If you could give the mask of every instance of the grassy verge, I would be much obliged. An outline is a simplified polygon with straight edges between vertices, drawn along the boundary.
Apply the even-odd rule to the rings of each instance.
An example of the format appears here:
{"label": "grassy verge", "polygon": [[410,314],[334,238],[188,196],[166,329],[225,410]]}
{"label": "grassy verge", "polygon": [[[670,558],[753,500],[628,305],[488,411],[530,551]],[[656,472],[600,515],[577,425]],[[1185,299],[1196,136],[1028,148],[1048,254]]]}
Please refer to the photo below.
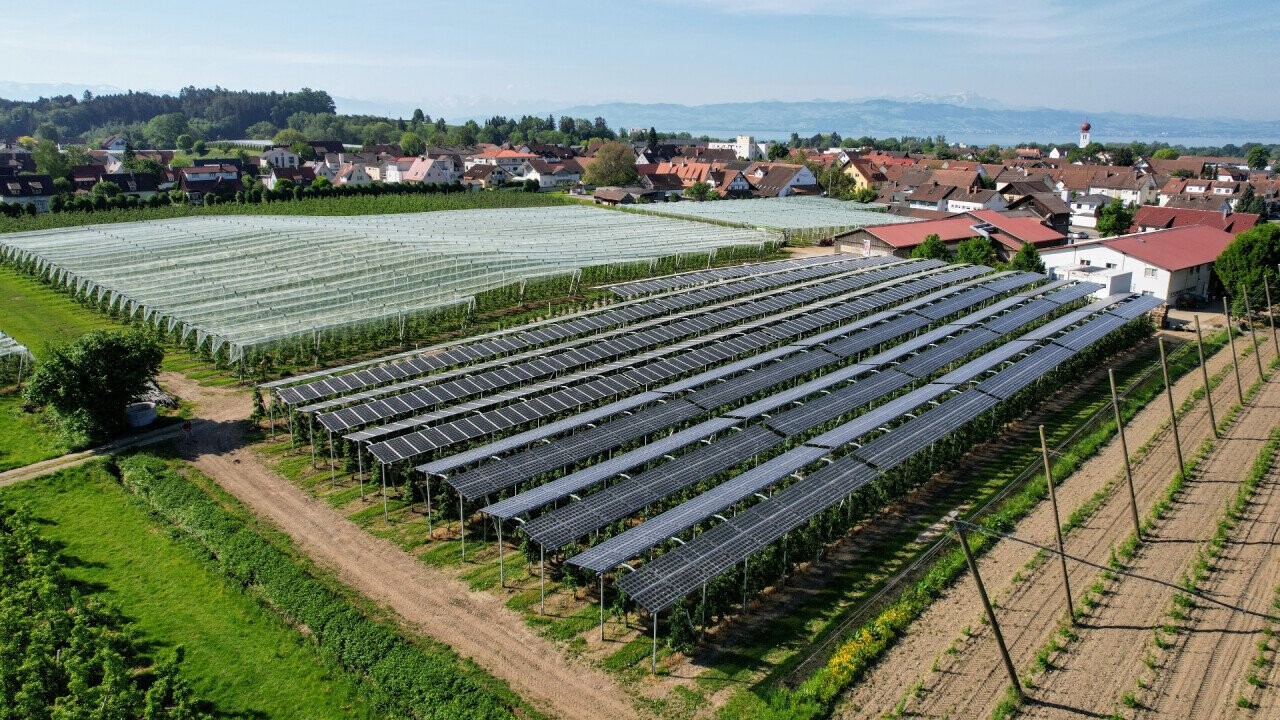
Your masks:
{"label": "grassy verge", "polygon": [[276,532],[262,533],[249,524],[246,511],[224,493],[211,493],[212,483],[181,463],[142,453],[120,460],[121,483],[145,501],[178,532],[202,545],[225,578],[246,588],[314,639],[317,650],[336,668],[359,680],[370,702],[382,715],[427,718],[536,716],[536,712],[499,681],[437,642],[405,638],[389,623],[370,616],[377,614],[330,578],[323,577]]}
{"label": "grassy verge", "polygon": [[73,578],[121,609],[141,636],[151,658],[163,657],[180,644],[186,651],[180,674],[190,682],[196,695],[211,702],[216,715],[277,718],[302,717],[320,718],[375,717],[353,679],[332,670],[306,639],[246,591],[222,578],[204,557],[202,550],[150,516],[142,503],[125,492],[100,462],[0,490],[0,500],[12,505],[25,504],[41,526],[39,533],[61,544],[67,571]]}

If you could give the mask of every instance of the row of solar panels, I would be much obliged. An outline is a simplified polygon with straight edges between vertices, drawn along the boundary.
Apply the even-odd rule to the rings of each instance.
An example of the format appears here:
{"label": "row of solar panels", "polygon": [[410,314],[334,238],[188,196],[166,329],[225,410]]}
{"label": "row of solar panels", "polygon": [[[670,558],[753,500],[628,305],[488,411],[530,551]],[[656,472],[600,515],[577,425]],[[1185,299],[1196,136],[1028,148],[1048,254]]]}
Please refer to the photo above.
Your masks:
{"label": "row of solar panels", "polygon": [[[390,396],[422,391],[426,387],[463,378],[475,378],[481,373],[492,376],[510,368],[538,363],[545,365],[549,358],[594,352],[593,348],[604,347],[643,334],[666,341],[703,332],[712,324],[728,324],[750,310],[758,314],[790,300],[793,305],[795,293],[807,292],[810,297],[826,288],[840,289],[843,283],[863,272],[911,272],[902,268],[923,267],[920,263],[898,264],[882,270],[857,268],[845,269],[846,277],[838,277],[817,285],[810,283],[796,287],[771,288],[755,297],[736,298],[722,303],[630,325],[625,329],[611,331],[587,340],[581,340],[550,348],[545,348],[432,375],[419,377],[318,402],[299,408],[302,413],[316,412],[326,426],[336,431],[364,424],[355,416],[331,408],[346,408],[360,404],[375,404]],[[378,420],[393,417],[398,413],[392,411],[376,416]],[[324,421],[325,415],[333,415],[334,419]],[[704,323],[704,318],[710,318],[710,324]]]}
{"label": "row of solar panels", "polygon": [[[756,300],[751,300],[657,327],[495,369],[401,394],[321,414],[316,417],[326,429],[336,432],[391,419],[479,394],[490,394],[537,379],[577,370],[575,375],[563,377],[561,385],[576,382],[589,376],[624,370],[628,367],[667,354],[658,352],[633,357],[631,362],[601,366],[603,360],[622,357],[643,350],[665,346],[673,353],[684,350],[679,341],[700,337],[703,344],[734,341],[725,339],[749,321],[785,311],[794,312],[823,298],[848,293],[882,282],[908,276],[941,266],[934,261],[923,261],[865,270],[845,277]],[[683,354],[629,371],[630,375],[641,385],[684,371],[703,360]],[[731,328],[730,332],[713,332],[722,328]],[[596,365],[597,370],[582,370]]]}
{"label": "row of solar panels", "polygon": [[[708,371],[658,388],[658,392],[672,394],[717,381],[730,375],[850,333],[866,325],[875,324],[897,316],[899,311],[885,311],[871,318],[804,340],[799,337],[819,327],[848,321],[866,313],[898,303],[903,299],[944,286],[913,304],[923,306],[959,289],[945,289],[946,283],[981,272],[980,268],[958,268],[892,285],[869,288],[864,296],[834,305],[821,313],[801,315],[781,325],[771,326],[731,338],[711,338],[706,347],[695,349],[670,359],[642,366],[614,377],[634,383],[636,388],[686,373],[693,361],[705,367],[779,343],[792,342],[794,348],[766,353]],[[467,425],[454,421],[369,445],[369,450],[379,461],[392,462],[418,456],[465,440],[485,436],[474,422]],[[561,412],[564,402],[577,402],[573,394],[592,390],[598,381],[565,389],[521,403],[513,410],[504,407],[481,415],[483,427],[490,431],[512,427],[533,415],[541,418]],[[551,435],[532,431],[493,442],[476,451],[469,451],[433,461],[417,468],[427,474],[443,474],[474,461],[473,457],[483,459]],[[588,392],[579,406],[604,396],[600,393]],[[1043,276],[1022,274],[1022,283],[1027,284]],[[631,405],[617,401],[613,405],[630,409]]]}
{"label": "row of solar panels", "polygon": [[791,270],[630,304],[597,313],[548,324],[514,334],[417,356],[278,390],[277,395],[280,401],[292,406],[335,395],[343,394],[451,367],[541,346],[561,340],[668,314],[737,296],[823,277],[857,268],[892,262],[893,258],[853,258],[849,260],[795,268]]}
{"label": "row of solar panels", "polygon": [[[800,435],[890,395],[920,378],[900,371],[906,365],[939,369],[979,349],[1000,337],[983,328],[972,328],[965,324],[984,310],[924,335],[933,336],[927,344],[905,341],[875,356],[766,397],[726,416],[740,421],[778,410],[808,397],[815,399],[768,417],[744,431],[756,440],[770,438],[756,449],[753,445],[740,443],[738,434],[681,456],[678,462],[664,464],[616,484],[612,491],[596,493],[566,507],[534,518],[523,526],[526,535],[545,547],[557,548],[702,479],[740,463],[788,437]],[[503,518],[515,517],[589,487],[589,480],[602,480],[613,475],[600,475],[594,466],[484,508],[483,512]],[[945,391],[928,386],[925,392],[918,391],[863,415],[856,421],[842,426],[861,425],[867,429],[855,431],[854,439]],[[615,467],[631,455],[633,466],[662,457],[645,446],[610,461]],[[1051,294],[1040,316],[1023,318],[1027,325],[1068,301],[1073,293],[1061,290]],[[830,449],[834,436],[828,433],[808,443]],[[1041,290],[1036,290],[1010,299],[1023,302]],[[687,474],[686,465],[705,471],[700,476]],[[774,385],[802,374],[780,375]],[[739,450],[726,454],[724,444]],[[914,362],[929,358],[927,365]]]}
{"label": "row of solar panels", "polygon": [[[509,458],[495,459],[461,474],[448,477],[448,482],[465,498],[471,500],[500,491],[566,464],[580,461],[625,443],[612,443],[626,434],[612,431],[614,426],[635,424],[650,412],[662,412],[657,408],[649,408],[624,419],[604,424],[569,437],[529,449]],[[719,383],[685,396],[685,400],[697,407],[697,412],[689,411],[687,419],[744,399],[781,383],[787,382],[824,368],[830,369],[843,363],[848,356],[831,353],[826,346],[818,345],[810,352],[803,352],[728,382]],[[863,327],[854,334],[875,333],[880,344],[906,336],[918,327],[911,319],[918,317],[909,312],[871,327]],[[561,453],[557,447],[567,441],[586,452],[580,456]],[[1022,281],[1024,285],[1044,278],[1035,274],[1024,274]],[[765,400],[755,404],[759,413],[773,409]],[[588,438],[590,442],[579,442],[579,436]],[[487,457],[499,454],[496,447]],[[883,328],[892,328],[891,332],[879,332]],[[982,301],[972,298],[971,305]],[[526,464],[517,458],[529,458]],[[922,309],[927,311],[932,305],[927,305]],[[741,410],[736,415],[743,419]]]}
{"label": "row of solar panels", "polygon": [[833,262],[841,256],[825,255],[795,259],[694,271],[612,285],[611,290],[620,297],[627,298],[685,287],[689,287],[743,277],[759,275],[777,271]]}
{"label": "row of solar panels", "polygon": [[[781,479],[840,447],[845,446],[900,419],[907,413],[958,386],[969,382],[1034,346],[1031,341],[1020,339],[1001,346],[969,362],[926,385],[883,404],[809,441],[803,446],[783,455],[791,460],[779,459],[770,466],[751,470],[747,479],[719,486],[682,508],[678,507],[572,558],[571,563],[600,572],[610,569],[638,554],[636,547],[650,541],[657,544]],[[857,395],[854,405],[842,406],[840,397],[822,398],[789,412],[808,415],[803,425],[783,416],[769,419],[766,424],[776,430],[782,425],[796,431],[804,431],[836,418],[864,404],[873,404],[891,395],[907,384],[909,378],[895,377],[896,371],[886,370],[832,394]],[[561,521],[582,503],[575,503],[562,511],[554,511]],[[541,516],[525,525],[526,533],[538,532]],[[1131,310],[1149,310],[1152,305],[1138,300]],[[883,444],[897,443],[884,435]],[[864,391],[858,388],[869,383],[873,386]],[[815,417],[815,408],[826,408]],[[583,536],[575,533],[570,540]],[[1095,313],[1104,306],[1092,308]],[[592,501],[593,495],[583,501]]]}
{"label": "row of solar panels", "polygon": [[[618,587],[651,611],[663,610],[704,583],[749,557],[875,480],[880,474],[905,462],[925,448],[968,424],[1013,394],[1024,389],[1119,326],[1127,321],[1126,315],[1138,316],[1160,304],[1155,298],[1139,298],[1089,320],[984,381],[908,421],[737,515],[732,519],[719,524],[619,580]],[[992,395],[983,386],[1003,388],[1000,394]],[[796,456],[797,463],[812,454]],[[1094,305],[1095,312],[1105,306]]]}

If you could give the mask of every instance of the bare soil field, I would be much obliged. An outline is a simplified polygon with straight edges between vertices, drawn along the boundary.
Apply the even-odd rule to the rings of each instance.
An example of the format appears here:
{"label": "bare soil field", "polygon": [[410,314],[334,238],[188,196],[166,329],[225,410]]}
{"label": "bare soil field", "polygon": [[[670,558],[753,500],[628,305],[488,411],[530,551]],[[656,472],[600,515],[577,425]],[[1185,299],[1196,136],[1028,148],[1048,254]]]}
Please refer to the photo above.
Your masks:
{"label": "bare soil field", "polygon": [[[878,717],[894,710],[898,702],[919,683],[918,696],[906,704],[907,711],[928,716],[987,717],[1009,683],[988,632],[981,623],[981,610],[973,580],[966,575],[928,609],[858,685],[851,689],[835,714],[842,717]],[[1036,553],[1026,546],[1001,541],[980,559],[980,569],[992,598],[1000,607],[1001,624],[1016,666],[1026,669],[1066,611],[1057,563],[1026,567]],[[1167,429],[1168,409],[1165,401],[1157,398],[1126,425],[1131,452],[1150,440],[1150,448],[1133,467],[1140,510],[1148,509],[1178,468],[1172,435]],[[1112,547],[1132,531],[1127,493],[1115,488],[1089,519],[1067,537],[1067,552],[1105,563]],[[1057,490],[1064,519],[1109,483],[1115,483],[1124,475],[1119,441],[1113,441],[1074,473]],[[1203,400],[1182,417],[1179,425],[1184,449],[1188,454],[1212,432]],[[1051,545],[1054,535],[1051,508],[1045,502],[1017,527],[1018,536]],[[1219,417],[1237,400],[1234,377],[1230,372],[1212,393]],[[1174,384],[1174,399],[1179,404],[1203,383],[1199,373],[1193,371]],[[1097,570],[1077,565],[1070,570],[1073,588],[1079,592],[1097,575]],[[1209,371],[1214,374],[1230,366],[1231,353],[1225,350],[1210,358]],[[1241,373],[1247,386],[1258,376],[1252,357],[1241,360]],[[1269,336],[1262,348],[1264,361],[1273,354]],[[1247,341],[1236,339],[1240,350]]]}

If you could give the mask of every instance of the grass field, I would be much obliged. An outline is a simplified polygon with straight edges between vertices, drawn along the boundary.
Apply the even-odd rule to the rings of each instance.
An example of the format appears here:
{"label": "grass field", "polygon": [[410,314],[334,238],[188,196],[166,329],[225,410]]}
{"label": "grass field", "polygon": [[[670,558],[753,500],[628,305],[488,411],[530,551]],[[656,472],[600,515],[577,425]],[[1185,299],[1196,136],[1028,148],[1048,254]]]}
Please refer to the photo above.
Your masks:
{"label": "grass field", "polygon": [[198,696],[212,702],[216,716],[271,718],[326,718],[371,717],[352,679],[333,673],[311,645],[253,598],[218,575],[187,541],[175,539],[168,529],[151,518],[139,501],[127,494],[101,465],[96,463],[0,490],[0,500],[10,504],[28,504],[46,536],[63,544],[71,576],[97,590],[132,620],[155,658],[180,644],[187,650],[183,671]]}

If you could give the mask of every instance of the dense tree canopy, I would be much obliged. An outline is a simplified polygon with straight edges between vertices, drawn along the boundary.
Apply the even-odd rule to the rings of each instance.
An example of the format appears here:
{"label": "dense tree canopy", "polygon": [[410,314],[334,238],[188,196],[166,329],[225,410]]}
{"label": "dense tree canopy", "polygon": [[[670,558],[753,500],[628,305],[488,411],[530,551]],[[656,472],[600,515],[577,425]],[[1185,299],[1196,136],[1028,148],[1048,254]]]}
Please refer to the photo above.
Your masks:
{"label": "dense tree canopy", "polygon": [[165,352],[154,340],[139,331],[119,332],[101,330],[88,333],[70,344],[51,348],[49,355],[36,369],[26,390],[26,399],[34,405],[48,405],[69,433],[83,441],[98,441],[108,437],[126,427],[125,407],[140,394],[158,371]]}
{"label": "dense tree canopy", "polygon": [[1097,228],[1101,237],[1109,237],[1128,233],[1137,210],[1128,206],[1121,199],[1117,198],[1100,210],[1097,224]]}
{"label": "dense tree canopy", "polygon": [[587,167],[583,177],[585,183],[600,186],[624,186],[634,184],[638,179],[635,163],[635,153],[629,144],[618,142],[608,142],[601,146],[591,163]]}
{"label": "dense tree canopy", "polygon": [[1273,300],[1277,297],[1280,257],[1280,223],[1265,223],[1240,234],[1224,249],[1215,262],[1215,271],[1229,295],[1235,298],[1236,311],[1244,311],[1243,300],[1240,296],[1240,287],[1246,287],[1251,297],[1260,298],[1264,295],[1264,277],[1269,282],[1273,293]]}
{"label": "dense tree canopy", "polygon": [[1018,251],[1010,261],[1009,265],[1010,269],[1028,272],[1046,273],[1046,267],[1036,248],[1030,243],[1024,242]]}
{"label": "dense tree canopy", "polygon": [[958,262],[978,265],[995,266],[996,257],[993,246],[987,237],[976,236],[958,243],[955,260]]}
{"label": "dense tree canopy", "polygon": [[925,237],[923,242],[912,250],[911,257],[916,258],[935,259],[945,261],[951,261],[951,255],[945,245],[937,234],[930,234]]}
{"label": "dense tree canopy", "polygon": [[1260,146],[1255,146],[1249,150],[1246,156],[1246,161],[1249,167],[1256,170],[1260,170],[1266,167],[1270,159],[1270,153],[1266,147]]}

